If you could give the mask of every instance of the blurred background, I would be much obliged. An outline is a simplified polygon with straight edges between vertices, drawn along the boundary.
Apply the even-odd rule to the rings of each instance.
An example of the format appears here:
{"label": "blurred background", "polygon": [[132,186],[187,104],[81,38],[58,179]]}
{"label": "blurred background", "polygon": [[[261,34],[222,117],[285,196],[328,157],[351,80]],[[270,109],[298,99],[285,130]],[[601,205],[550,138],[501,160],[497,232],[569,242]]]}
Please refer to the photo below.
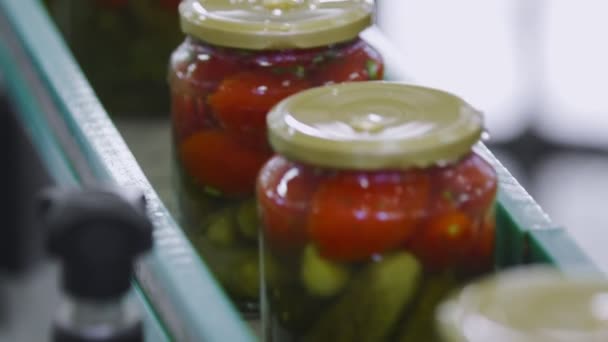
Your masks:
{"label": "blurred background", "polygon": [[403,54],[403,62],[416,82],[449,90],[463,97],[486,114],[488,129],[491,135],[489,147],[557,223],[571,230],[578,243],[590,250],[600,250],[608,238],[600,234],[576,234],[581,231],[603,232],[606,220],[602,217],[608,191],[608,62],[608,46],[604,43],[608,25],[605,15],[608,11],[608,2],[600,0],[569,1],[565,0],[463,0],[454,2],[435,0],[378,0],[377,24]]}

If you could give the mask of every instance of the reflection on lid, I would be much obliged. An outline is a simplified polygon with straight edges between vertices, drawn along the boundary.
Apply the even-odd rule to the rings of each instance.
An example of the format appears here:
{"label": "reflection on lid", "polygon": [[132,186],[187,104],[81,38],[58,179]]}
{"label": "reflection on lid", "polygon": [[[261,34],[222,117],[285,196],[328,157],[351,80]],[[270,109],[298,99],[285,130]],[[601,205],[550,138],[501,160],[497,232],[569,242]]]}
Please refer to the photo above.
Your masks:
{"label": "reflection on lid", "polygon": [[332,121],[307,124],[299,121],[291,115],[285,116],[285,122],[295,131],[314,137],[337,140],[352,141],[363,141],[361,140],[376,141],[384,140],[387,138],[397,138],[401,139],[421,137],[432,131],[436,126],[433,122],[415,121],[407,122],[397,125],[392,122],[388,125],[379,122],[375,123],[370,121],[357,121],[351,124],[340,121]]}

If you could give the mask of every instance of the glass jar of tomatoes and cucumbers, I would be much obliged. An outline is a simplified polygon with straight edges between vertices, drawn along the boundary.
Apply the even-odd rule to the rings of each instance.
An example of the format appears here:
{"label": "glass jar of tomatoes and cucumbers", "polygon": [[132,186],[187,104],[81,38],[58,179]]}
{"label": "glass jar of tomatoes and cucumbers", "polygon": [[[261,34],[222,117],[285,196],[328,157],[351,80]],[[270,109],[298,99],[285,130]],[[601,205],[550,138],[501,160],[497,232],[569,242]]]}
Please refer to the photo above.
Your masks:
{"label": "glass jar of tomatoes and cucumbers", "polygon": [[167,60],[174,48],[183,38],[178,26],[178,6],[181,0],[45,0],[48,9],[67,43],[102,102],[112,116],[136,115],[140,116],[165,115],[170,105],[166,82]]}
{"label": "glass jar of tomatoes and cucumbers", "polygon": [[483,342],[487,341],[504,342],[585,342],[608,341],[608,319],[606,315],[606,293],[608,293],[608,282],[603,274],[595,270],[578,268],[575,273],[571,267],[564,271],[550,265],[535,265],[511,268],[491,276],[487,276],[468,284],[460,290],[453,293],[440,304],[436,312],[438,330],[442,342]]}
{"label": "glass jar of tomatoes and cucumbers", "polygon": [[434,309],[444,295],[470,279],[492,269],[495,231],[495,197],[497,189],[497,176],[492,166],[472,150],[482,134],[482,115],[458,97],[438,90],[387,82],[364,82],[326,86],[304,91],[279,103],[268,115],[269,142],[277,154],[265,164],[258,177],[257,196],[262,224],[261,253],[263,288],[261,301],[263,326],[266,341],[435,341]]}
{"label": "glass jar of tomatoes and cucumbers", "polygon": [[359,33],[371,24],[372,2],[368,0],[347,0],[324,2],[308,0],[213,1],[185,0],[180,7],[182,30],[188,37],[173,53],[170,62],[169,81],[171,90],[174,151],[178,178],[178,195],[180,218],[191,240],[226,290],[242,310],[256,312],[259,299],[258,230],[255,194],[256,177],[260,168],[274,154],[267,141],[266,115],[275,104],[294,93],[317,86],[348,81],[363,81],[381,79],[383,75],[382,56],[359,37]]}

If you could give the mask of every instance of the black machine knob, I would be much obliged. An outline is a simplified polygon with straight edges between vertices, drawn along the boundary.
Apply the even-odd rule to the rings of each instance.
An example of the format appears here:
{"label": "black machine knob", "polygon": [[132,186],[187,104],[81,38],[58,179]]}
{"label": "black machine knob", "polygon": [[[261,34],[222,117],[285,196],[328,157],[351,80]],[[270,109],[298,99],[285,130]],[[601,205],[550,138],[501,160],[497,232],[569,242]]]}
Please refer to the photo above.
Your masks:
{"label": "black machine knob", "polygon": [[152,248],[152,226],[146,215],[144,197],[138,194],[100,187],[82,190],[68,189],[54,189],[45,193],[41,202],[41,217],[48,230],[47,246],[50,253],[62,262],[62,285],[65,296],[64,304],[60,310],[55,324],[54,340],[58,342],[78,341],[79,342],[142,341],[141,323],[139,319],[133,319],[132,309],[126,299],[130,290],[133,273],[133,265],[137,257]]}

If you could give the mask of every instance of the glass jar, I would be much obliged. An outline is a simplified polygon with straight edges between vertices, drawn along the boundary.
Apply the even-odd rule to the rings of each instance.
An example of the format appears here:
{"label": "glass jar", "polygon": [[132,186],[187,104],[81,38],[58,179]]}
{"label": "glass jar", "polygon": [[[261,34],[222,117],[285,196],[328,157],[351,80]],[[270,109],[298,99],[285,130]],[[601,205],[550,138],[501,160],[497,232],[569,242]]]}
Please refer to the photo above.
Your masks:
{"label": "glass jar", "polygon": [[603,276],[575,272],[569,275],[549,266],[527,266],[505,271],[497,275],[480,280],[468,285],[451,296],[438,307],[437,320],[442,342],[454,342],[585,342],[608,341],[608,284]]}
{"label": "glass jar", "polygon": [[443,295],[469,279],[492,269],[495,231],[494,205],[497,188],[497,176],[491,165],[472,150],[482,133],[482,116],[459,98],[437,90],[386,82],[365,82],[327,86],[301,92],[279,103],[268,115],[269,141],[278,154],[268,161],[259,173],[257,197],[263,228],[261,243],[261,263],[263,267],[262,316],[265,340],[270,341],[435,341],[433,310]]}
{"label": "glass jar", "polygon": [[267,142],[266,113],[279,101],[297,92],[319,85],[349,81],[362,81],[382,78],[383,66],[381,56],[357,35],[371,23],[371,2],[367,0],[346,0],[326,2],[296,0],[232,1],[225,0],[205,1],[189,0],[181,4],[182,29],[188,36],[172,55],[169,74],[172,102],[173,139],[177,173],[179,179],[178,192],[181,221],[193,243],[235,302],[245,311],[255,311],[259,300],[258,241],[258,223],[255,199],[255,183],[259,169],[274,154]]}
{"label": "glass jar", "polygon": [[135,116],[166,115],[170,105],[166,82],[167,61],[174,47],[183,39],[179,29],[177,8],[180,0],[46,0],[47,7],[80,66],[103,104],[112,116]]}

